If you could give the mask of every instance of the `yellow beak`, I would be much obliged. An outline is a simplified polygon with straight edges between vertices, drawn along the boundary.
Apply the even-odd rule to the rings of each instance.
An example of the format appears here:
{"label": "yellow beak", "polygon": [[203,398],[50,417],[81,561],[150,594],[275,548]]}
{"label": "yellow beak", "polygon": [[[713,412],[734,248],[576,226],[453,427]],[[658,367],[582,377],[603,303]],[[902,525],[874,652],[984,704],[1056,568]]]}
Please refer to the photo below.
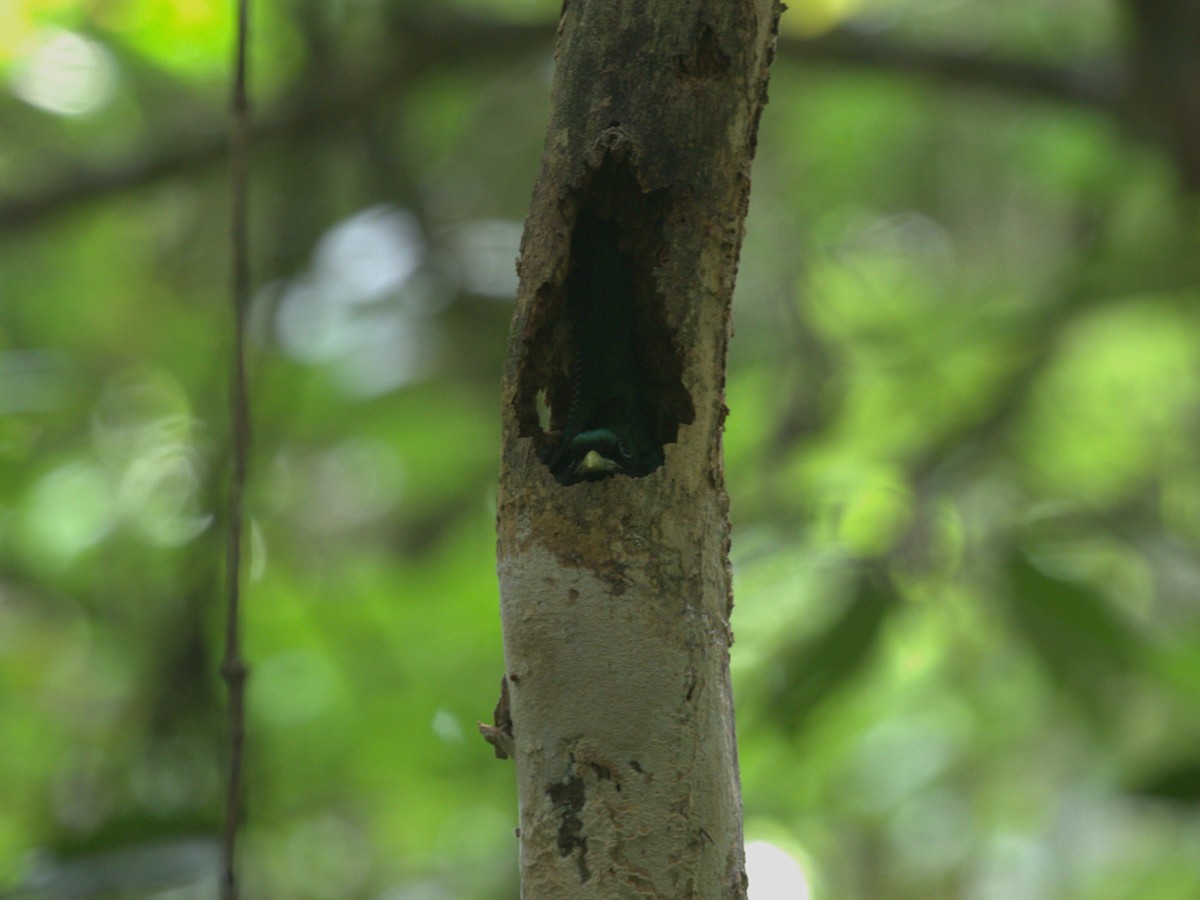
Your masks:
{"label": "yellow beak", "polygon": [[617,463],[605,457],[595,450],[589,450],[574,470],[579,475],[616,472],[621,468]]}

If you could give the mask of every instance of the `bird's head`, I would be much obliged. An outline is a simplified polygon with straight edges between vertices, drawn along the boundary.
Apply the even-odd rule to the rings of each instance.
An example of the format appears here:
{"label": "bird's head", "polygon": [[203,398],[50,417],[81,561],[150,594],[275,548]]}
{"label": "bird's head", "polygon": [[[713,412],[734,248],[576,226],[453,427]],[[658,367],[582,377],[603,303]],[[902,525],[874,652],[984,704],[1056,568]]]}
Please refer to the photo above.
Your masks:
{"label": "bird's head", "polygon": [[610,430],[601,428],[580,432],[571,440],[568,450],[571,471],[580,479],[595,480],[617,473],[632,474],[637,463],[631,449]]}

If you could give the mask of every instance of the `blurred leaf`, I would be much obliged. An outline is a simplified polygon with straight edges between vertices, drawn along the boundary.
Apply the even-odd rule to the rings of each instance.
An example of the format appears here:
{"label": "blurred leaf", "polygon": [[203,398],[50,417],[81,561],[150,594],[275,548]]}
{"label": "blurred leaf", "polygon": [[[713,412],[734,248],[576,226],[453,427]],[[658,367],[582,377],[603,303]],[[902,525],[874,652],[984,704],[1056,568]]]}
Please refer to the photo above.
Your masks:
{"label": "blurred leaf", "polygon": [[821,632],[783,651],[784,673],[781,683],[768,701],[768,708],[774,709],[778,721],[788,728],[799,731],[811,713],[834,694],[868,663],[877,644],[883,623],[898,599],[890,579],[874,566],[865,566],[858,572],[853,594],[840,614]]}
{"label": "blurred leaf", "polygon": [[1152,798],[1191,804],[1200,804],[1200,757],[1176,761],[1145,777],[1130,789],[1133,793]]}
{"label": "blurred leaf", "polygon": [[1144,649],[1142,638],[1130,621],[1120,614],[1096,587],[1049,574],[1034,564],[1024,553],[1016,551],[1009,560],[1008,571],[1011,587],[1007,597],[1016,623],[1026,641],[1061,686],[1090,712],[1104,718],[1112,713],[1106,707],[1110,692],[1122,679],[1140,671]]}
{"label": "blurred leaf", "polygon": [[24,889],[19,889],[14,895],[24,897],[57,898],[159,896],[164,889],[206,887],[216,867],[218,848],[216,840],[205,835],[177,837],[163,837],[173,830],[165,826],[156,833],[147,829],[148,840],[139,839],[137,833],[130,833],[130,842],[105,851],[87,855],[40,858],[37,869]]}

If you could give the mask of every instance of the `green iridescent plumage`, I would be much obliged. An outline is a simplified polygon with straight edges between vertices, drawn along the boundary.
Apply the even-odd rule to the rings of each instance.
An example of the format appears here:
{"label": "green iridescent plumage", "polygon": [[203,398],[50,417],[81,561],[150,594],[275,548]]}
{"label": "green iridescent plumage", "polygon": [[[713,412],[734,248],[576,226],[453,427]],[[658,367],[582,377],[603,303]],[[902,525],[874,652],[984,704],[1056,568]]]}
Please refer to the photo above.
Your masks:
{"label": "green iridescent plumage", "polygon": [[630,264],[620,247],[617,226],[584,212],[577,223],[572,242],[572,269],[567,281],[568,311],[574,356],[572,401],[563,429],[561,442],[543,457],[560,483],[569,484],[582,480],[596,480],[616,474],[643,476],[663,465],[662,445],[655,440],[647,401],[644,368],[638,351],[636,306]]}

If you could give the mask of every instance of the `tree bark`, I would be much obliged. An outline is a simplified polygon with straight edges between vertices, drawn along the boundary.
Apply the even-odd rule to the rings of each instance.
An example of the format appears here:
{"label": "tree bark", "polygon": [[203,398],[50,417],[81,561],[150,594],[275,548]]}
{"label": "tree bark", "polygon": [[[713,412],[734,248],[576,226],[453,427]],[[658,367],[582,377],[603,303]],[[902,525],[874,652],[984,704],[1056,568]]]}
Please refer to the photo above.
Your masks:
{"label": "tree bark", "polygon": [[[743,898],[746,893],[739,784],[728,661],[731,605],[728,508],[721,451],[730,306],[750,187],[749,174],[781,7],[775,0],[650,1],[566,0],[558,33],[551,120],[518,262],[520,284],[502,391],[503,439],[498,516],[498,566],[508,685],[489,740],[515,756],[520,812],[522,895],[527,900],[578,898]],[[614,433],[638,464],[570,454],[585,428]]]}

